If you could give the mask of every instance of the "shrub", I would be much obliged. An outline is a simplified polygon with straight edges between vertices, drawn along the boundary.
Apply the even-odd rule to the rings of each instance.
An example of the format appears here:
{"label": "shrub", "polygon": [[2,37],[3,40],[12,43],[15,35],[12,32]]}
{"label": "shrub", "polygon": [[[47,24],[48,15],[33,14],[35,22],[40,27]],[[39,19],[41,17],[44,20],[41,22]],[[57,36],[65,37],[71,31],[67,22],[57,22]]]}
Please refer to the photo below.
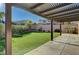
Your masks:
{"label": "shrub", "polygon": [[23,29],[25,29],[25,26],[23,25],[13,25],[12,27],[12,31],[13,33],[22,32]]}
{"label": "shrub", "polygon": [[50,31],[48,30],[48,32],[52,32]]}
{"label": "shrub", "polygon": [[60,29],[55,29],[54,33],[55,32],[60,32]]}
{"label": "shrub", "polygon": [[77,28],[74,28],[74,29],[72,33],[74,34],[78,34],[77,30],[78,32]]}
{"label": "shrub", "polygon": [[0,52],[2,52],[4,50],[5,46],[5,28],[4,24],[0,23]]}
{"label": "shrub", "polygon": [[26,26],[22,25],[13,25],[12,30],[12,36],[15,37],[22,37],[24,35],[22,34],[26,34],[30,33],[26,28]]}
{"label": "shrub", "polygon": [[45,30],[42,30],[42,32],[45,32]]}
{"label": "shrub", "polygon": [[42,32],[42,28],[39,29],[37,30]]}

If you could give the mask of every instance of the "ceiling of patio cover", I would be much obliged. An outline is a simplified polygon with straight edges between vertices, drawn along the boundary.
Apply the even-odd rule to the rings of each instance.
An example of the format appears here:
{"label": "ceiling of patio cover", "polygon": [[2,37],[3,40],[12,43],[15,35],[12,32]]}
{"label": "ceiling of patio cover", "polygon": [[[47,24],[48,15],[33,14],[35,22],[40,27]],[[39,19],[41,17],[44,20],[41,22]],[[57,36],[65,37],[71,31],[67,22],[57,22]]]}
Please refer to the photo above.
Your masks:
{"label": "ceiling of patio cover", "polygon": [[46,18],[50,20],[51,19],[58,21],[64,21],[62,22],[69,21],[78,21],[79,19],[79,3],[14,3],[13,6],[22,8],[23,9],[27,10],[35,14]]}

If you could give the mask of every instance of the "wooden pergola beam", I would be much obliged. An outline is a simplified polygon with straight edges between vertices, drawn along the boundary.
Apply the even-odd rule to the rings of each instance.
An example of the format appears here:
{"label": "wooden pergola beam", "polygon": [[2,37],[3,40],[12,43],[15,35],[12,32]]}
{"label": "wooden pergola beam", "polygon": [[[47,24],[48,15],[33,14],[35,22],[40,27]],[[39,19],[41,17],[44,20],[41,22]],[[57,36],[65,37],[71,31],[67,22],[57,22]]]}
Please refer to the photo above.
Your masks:
{"label": "wooden pergola beam", "polygon": [[28,11],[29,12],[33,13],[34,14],[42,17],[47,19],[51,19],[51,18],[44,16],[39,13],[35,12],[30,8],[24,8],[20,7],[20,5],[16,3],[11,4],[16,7],[18,7]]}
{"label": "wooden pergola beam", "polygon": [[52,15],[65,12],[71,11],[77,9],[76,7],[74,8],[69,9],[58,11],[60,12],[55,12],[51,13],[53,12],[46,14],[43,15],[45,16],[51,16],[52,18],[51,14]]}
{"label": "wooden pergola beam", "polygon": [[11,19],[11,8],[12,4],[10,3],[6,3],[5,6],[5,38],[6,36],[5,44],[6,42],[5,46],[6,44],[5,51],[6,56],[7,55],[11,55],[12,53],[12,32]]}
{"label": "wooden pergola beam", "polygon": [[44,13],[52,10],[58,8],[71,4],[72,3],[65,3],[67,4],[62,4],[58,6],[51,8],[47,9],[43,11],[40,11],[40,13]]}
{"label": "wooden pergola beam", "polygon": [[78,14],[79,11],[77,12],[74,12],[65,14],[54,16],[50,16],[56,18],[65,17],[70,16],[68,17],[73,16],[78,16],[79,14],[79,12]]}
{"label": "wooden pergola beam", "polygon": [[45,3],[39,3],[34,6],[29,9],[34,9],[44,4]]}
{"label": "wooden pergola beam", "polygon": [[75,16],[66,16],[54,18],[56,20],[54,21],[63,22],[74,21],[79,21],[79,16],[77,15],[73,15]]}
{"label": "wooden pergola beam", "polygon": [[60,13],[69,11],[71,10],[66,10],[58,12],[57,12],[45,14],[44,16],[48,16]]}

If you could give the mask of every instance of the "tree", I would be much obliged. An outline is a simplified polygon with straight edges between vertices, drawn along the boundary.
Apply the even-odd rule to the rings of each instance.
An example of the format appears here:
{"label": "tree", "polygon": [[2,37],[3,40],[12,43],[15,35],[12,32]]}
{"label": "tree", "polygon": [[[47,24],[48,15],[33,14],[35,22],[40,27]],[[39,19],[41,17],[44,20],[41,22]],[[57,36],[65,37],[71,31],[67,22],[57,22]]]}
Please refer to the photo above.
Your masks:
{"label": "tree", "polygon": [[26,26],[27,25],[29,29],[31,29],[33,21],[32,23],[32,20],[27,20],[26,22]]}
{"label": "tree", "polygon": [[43,23],[46,23],[48,21],[44,20],[43,19]]}
{"label": "tree", "polygon": [[68,33],[72,33],[73,32],[73,28],[71,22],[67,22],[67,29]]}
{"label": "tree", "polygon": [[33,23],[33,25],[37,25],[37,23]]}
{"label": "tree", "polygon": [[0,12],[0,20],[3,20],[4,14],[4,12]]}
{"label": "tree", "polygon": [[36,23],[34,23],[32,24],[35,29],[36,29],[36,28],[38,24]]}
{"label": "tree", "polygon": [[44,20],[40,19],[39,22],[43,24],[47,23],[47,20]]}
{"label": "tree", "polygon": [[4,23],[3,25],[2,22],[4,16],[4,12],[0,12],[0,35],[1,37],[4,31],[3,28],[4,30],[4,25],[3,27]]}

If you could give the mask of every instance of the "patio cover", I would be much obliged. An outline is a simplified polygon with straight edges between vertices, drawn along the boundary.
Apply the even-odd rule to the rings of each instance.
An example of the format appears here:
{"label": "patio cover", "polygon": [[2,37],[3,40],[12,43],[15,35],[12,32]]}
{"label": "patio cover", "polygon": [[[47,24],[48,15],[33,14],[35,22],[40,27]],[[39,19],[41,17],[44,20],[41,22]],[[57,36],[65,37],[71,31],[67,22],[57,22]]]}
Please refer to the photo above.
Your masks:
{"label": "patio cover", "polygon": [[18,7],[19,7],[33,13],[37,15],[41,16],[50,20],[51,19],[55,20],[56,21],[64,22],[69,21],[78,21],[79,20],[78,16],[79,18],[79,3],[14,3],[13,6]]}
{"label": "patio cover", "polygon": [[[53,41],[53,20],[56,21],[64,22],[68,21],[66,22],[71,21],[78,21],[79,9],[79,4],[77,3],[6,3],[5,6],[5,16],[6,22],[5,20],[6,24],[5,22],[6,31],[5,29],[6,33],[5,32],[6,39],[6,43],[5,54],[7,55],[11,55],[12,53],[12,25],[11,21],[12,23],[11,18],[12,20],[11,16],[12,14],[11,15],[12,11],[11,13],[12,9],[11,7],[13,6],[21,8],[26,10],[32,13],[43,17],[49,20],[51,20],[51,41]],[[61,22],[60,24],[60,36],[62,32],[61,26]]]}

